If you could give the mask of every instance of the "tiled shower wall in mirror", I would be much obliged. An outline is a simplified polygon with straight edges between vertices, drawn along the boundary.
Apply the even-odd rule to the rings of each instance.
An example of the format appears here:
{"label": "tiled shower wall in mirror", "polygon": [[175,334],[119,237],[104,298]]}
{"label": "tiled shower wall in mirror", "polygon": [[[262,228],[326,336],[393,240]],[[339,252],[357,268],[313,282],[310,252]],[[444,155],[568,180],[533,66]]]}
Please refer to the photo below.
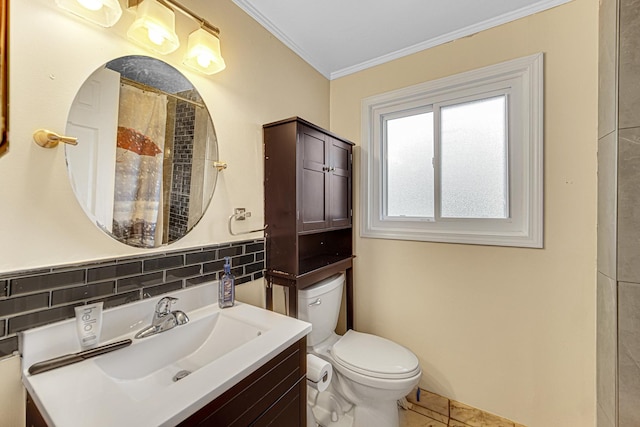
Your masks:
{"label": "tiled shower wall in mirror", "polygon": [[237,285],[261,278],[264,270],[264,239],[259,239],[162,253],[145,256],[118,258],[77,265],[59,266],[34,270],[0,274],[0,358],[18,350],[17,332],[72,317],[75,306],[96,301],[103,301],[105,308],[113,307],[189,287],[217,280],[223,269],[224,257],[229,256],[232,261],[232,272],[235,276]]}

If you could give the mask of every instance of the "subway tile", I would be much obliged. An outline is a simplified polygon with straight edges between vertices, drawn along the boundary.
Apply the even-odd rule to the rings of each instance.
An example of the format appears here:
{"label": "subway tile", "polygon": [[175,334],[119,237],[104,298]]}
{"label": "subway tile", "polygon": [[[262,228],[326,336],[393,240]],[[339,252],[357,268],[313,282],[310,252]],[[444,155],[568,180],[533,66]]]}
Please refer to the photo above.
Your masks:
{"label": "subway tile", "polygon": [[183,267],[166,271],[166,275],[165,280],[168,281],[196,276],[201,274],[201,265],[190,265],[192,266]]}
{"label": "subway tile", "polygon": [[454,420],[459,421],[471,427],[514,427],[515,423],[514,422],[503,418],[493,414],[488,413],[456,401],[450,399],[450,418]]}
{"label": "subway tile", "polygon": [[22,312],[48,307],[49,303],[49,293],[41,293],[37,294],[7,299],[0,301],[0,316],[6,316],[16,314]]}
{"label": "subway tile", "polygon": [[255,273],[254,273],[252,277],[252,280],[256,280],[262,278],[264,275],[263,271],[259,271]]}
{"label": "subway tile", "polygon": [[171,282],[165,284],[148,287],[143,288],[143,293],[144,297],[151,297],[179,290],[183,288],[183,284],[181,280],[177,281]]}
{"label": "subway tile", "polygon": [[223,270],[224,262],[224,260],[218,260],[212,262],[203,264],[203,273],[210,273],[214,272],[221,271]]}
{"label": "subway tile", "polygon": [[264,242],[259,242],[261,243],[251,243],[246,245],[245,248],[245,253],[252,253],[262,251],[264,250]]}
{"label": "subway tile", "polygon": [[265,259],[265,252],[263,251],[256,253],[255,256],[256,261],[260,261]]}
{"label": "subway tile", "polygon": [[58,290],[52,292],[52,300],[51,304],[55,305],[102,296],[106,296],[115,292],[115,281],[109,281],[100,283],[64,289]]}
{"label": "subway tile", "polygon": [[142,262],[128,262],[126,263],[118,264],[94,268],[89,268],[87,272],[87,283],[116,279],[122,277],[130,276],[142,273]]}
{"label": "subway tile", "polygon": [[8,321],[8,332],[10,334],[31,328],[70,318],[75,316],[74,305],[70,305],[22,315],[11,318]]}
{"label": "subway tile", "polygon": [[135,290],[129,292],[121,293],[111,296],[105,298],[101,298],[89,301],[89,303],[98,302],[103,302],[103,308],[110,308],[138,301],[141,299],[141,294],[140,290]]}
{"label": "subway tile", "polygon": [[252,277],[250,276],[244,276],[242,277],[236,278],[234,283],[236,284],[234,285],[239,285],[245,283],[246,283],[252,280]]}
{"label": "subway tile", "polygon": [[16,335],[12,337],[0,340],[0,357],[2,357],[10,355],[14,352],[18,351],[18,339]]}
{"label": "subway tile", "polygon": [[208,250],[204,251],[191,253],[186,254],[186,265],[189,265],[199,263],[203,263],[211,261],[217,259],[217,250]]}
{"label": "subway tile", "polygon": [[223,258],[228,256],[229,257],[240,255],[244,252],[242,246],[232,246],[232,247],[220,249],[218,252],[218,257],[222,259]]}
{"label": "subway tile", "polygon": [[5,279],[17,278],[20,277],[37,275],[51,273],[53,269],[49,268],[39,268],[37,269],[23,270],[6,273],[0,275],[0,278]]}
{"label": "subway tile", "polygon": [[175,255],[173,256],[169,256],[158,258],[148,259],[144,261],[144,272],[159,270],[176,267],[184,265],[184,255]]}
{"label": "subway tile", "polygon": [[13,295],[50,289],[65,286],[84,283],[85,279],[85,270],[70,270],[72,271],[67,271],[42,275],[21,277],[10,280],[10,294]]}
{"label": "subway tile", "polygon": [[264,262],[255,262],[257,263],[250,264],[245,266],[245,272],[246,274],[255,273],[253,272],[264,270],[265,267]]}
{"label": "subway tile", "polygon": [[254,255],[252,254],[248,254],[250,255],[245,255],[237,257],[232,258],[231,263],[233,267],[241,266],[246,264],[253,263],[254,261]]}
{"label": "subway tile", "polygon": [[0,280],[0,298],[5,297],[8,295],[8,281],[6,280]]}
{"label": "subway tile", "polygon": [[[230,269],[230,273],[235,277],[237,278],[244,275],[244,267],[240,266],[238,267],[233,267]],[[220,277],[224,274],[223,273],[224,272],[219,273],[219,277]]]}
{"label": "subway tile", "polygon": [[2,319],[1,321],[0,319],[0,337],[2,337],[6,335],[6,320]]}
{"label": "subway tile", "polygon": [[163,282],[163,272],[156,272],[153,273],[121,279],[118,279],[116,283],[116,288],[118,293],[126,292],[132,290],[141,288],[152,285],[159,284]]}
{"label": "subway tile", "polygon": [[197,277],[191,278],[186,279],[186,285],[187,287],[199,285],[208,282],[216,282],[217,280],[217,273],[212,273],[214,274],[210,274]]}

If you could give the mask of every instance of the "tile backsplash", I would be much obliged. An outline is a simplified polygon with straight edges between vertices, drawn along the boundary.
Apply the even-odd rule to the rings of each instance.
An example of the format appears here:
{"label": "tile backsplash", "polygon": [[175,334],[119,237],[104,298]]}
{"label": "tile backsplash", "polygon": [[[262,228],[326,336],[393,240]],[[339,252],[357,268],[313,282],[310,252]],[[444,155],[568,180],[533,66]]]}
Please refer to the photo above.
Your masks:
{"label": "tile backsplash", "polygon": [[27,271],[19,271],[0,274],[0,357],[10,354],[18,349],[17,333],[24,330],[73,317],[75,306],[102,300],[105,308],[116,306],[216,280],[222,272],[225,255],[232,258],[232,272],[235,276],[237,285],[261,278],[264,270],[264,239],[258,239],[135,257],[117,258],[78,265],[58,266]]}

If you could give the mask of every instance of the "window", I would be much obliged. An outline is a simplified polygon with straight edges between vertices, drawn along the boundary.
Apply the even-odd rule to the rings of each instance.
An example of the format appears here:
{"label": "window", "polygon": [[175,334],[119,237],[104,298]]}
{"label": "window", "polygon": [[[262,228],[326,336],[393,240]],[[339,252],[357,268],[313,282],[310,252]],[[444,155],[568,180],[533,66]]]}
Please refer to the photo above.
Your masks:
{"label": "window", "polygon": [[363,134],[361,156],[361,187],[362,207],[361,236],[366,237],[542,248],[543,227],[542,184],[542,75],[543,55],[538,54],[367,98],[362,103]]}

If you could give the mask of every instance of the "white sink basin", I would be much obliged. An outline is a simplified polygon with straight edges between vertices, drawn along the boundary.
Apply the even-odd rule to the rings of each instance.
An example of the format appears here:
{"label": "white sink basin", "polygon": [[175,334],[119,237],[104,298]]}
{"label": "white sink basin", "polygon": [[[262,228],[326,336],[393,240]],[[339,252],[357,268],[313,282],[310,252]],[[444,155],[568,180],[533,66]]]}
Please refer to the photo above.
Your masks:
{"label": "white sink basin", "polygon": [[105,355],[95,360],[96,365],[107,375],[116,381],[123,391],[136,400],[142,400],[159,392],[176,381],[176,375],[182,378],[191,373],[225,355],[261,335],[264,330],[245,321],[239,320],[219,311],[215,311],[188,323],[149,337],[138,339],[135,345]]}
{"label": "white sink basin", "polygon": [[191,318],[188,323],[146,338],[135,339],[133,335],[150,324],[158,297],[104,311],[101,344],[132,338],[134,342],[128,347],[71,365],[31,376],[27,370],[32,364],[80,350],[73,319],[23,332],[22,340],[23,382],[49,426],[84,426],[174,426],[216,398],[311,331],[311,324],[239,302],[233,308],[221,309],[217,306],[216,286],[212,284],[187,289],[170,294],[179,299],[174,308],[183,311]]}

